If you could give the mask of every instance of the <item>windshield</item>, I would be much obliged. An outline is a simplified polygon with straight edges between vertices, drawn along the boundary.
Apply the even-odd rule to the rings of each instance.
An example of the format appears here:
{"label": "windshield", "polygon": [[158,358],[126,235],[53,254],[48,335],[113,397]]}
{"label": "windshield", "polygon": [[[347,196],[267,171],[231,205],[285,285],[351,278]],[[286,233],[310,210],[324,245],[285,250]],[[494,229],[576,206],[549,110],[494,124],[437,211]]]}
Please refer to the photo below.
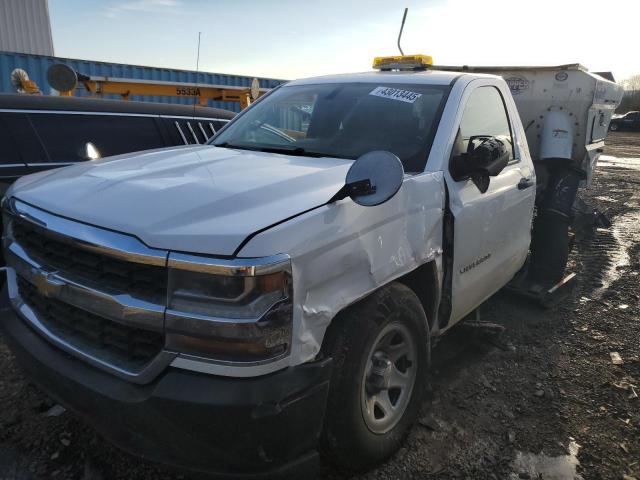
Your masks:
{"label": "windshield", "polygon": [[394,84],[352,83],[337,84],[325,84],[285,86],[274,91],[235,120],[212,140],[213,145],[224,147],[275,152],[318,157],[322,156],[355,159],[368,152],[376,150],[390,151],[400,158],[406,172],[423,172],[449,86]]}

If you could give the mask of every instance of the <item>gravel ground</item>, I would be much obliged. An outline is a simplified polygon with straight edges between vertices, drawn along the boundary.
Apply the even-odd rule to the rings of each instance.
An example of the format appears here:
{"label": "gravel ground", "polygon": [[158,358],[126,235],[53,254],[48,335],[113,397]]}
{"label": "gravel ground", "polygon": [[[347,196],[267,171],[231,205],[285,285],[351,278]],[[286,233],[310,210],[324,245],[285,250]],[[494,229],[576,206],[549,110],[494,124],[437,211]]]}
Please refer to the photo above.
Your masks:
{"label": "gravel ground", "polygon": [[[576,243],[571,258],[571,269],[579,273],[579,281],[572,295],[554,309],[544,310],[531,302],[500,292],[481,308],[482,319],[504,326],[501,336],[460,324],[434,348],[434,367],[429,396],[418,424],[413,428],[403,448],[385,464],[353,479],[515,479],[519,478],[570,479],[618,479],[640,477],[640,304],[638,282],[640,275],[640,165],[622,160],[601,165],[593,186],[581,195],[588,204],[605,212],[612,222],[612,228],[576,231]],[[0,471],[0,479],[186,479],[190,476],[128,455],[108,444],[72,415],[61,410],[23,377],[7,348],[0,342]],[[640,158],[640,135],[618,133],[610,135],[607,155]],[[350,476],[326,467],[320,475],[331,480],[345,480]],[[622,364],[611,361],[613,351],[621,357]]]}
{"label": "gravel ground", "polygon": [[640,134],[636,132],[610,132],[606,140],[605,154],[620,157],[631,157],[640,158]]}

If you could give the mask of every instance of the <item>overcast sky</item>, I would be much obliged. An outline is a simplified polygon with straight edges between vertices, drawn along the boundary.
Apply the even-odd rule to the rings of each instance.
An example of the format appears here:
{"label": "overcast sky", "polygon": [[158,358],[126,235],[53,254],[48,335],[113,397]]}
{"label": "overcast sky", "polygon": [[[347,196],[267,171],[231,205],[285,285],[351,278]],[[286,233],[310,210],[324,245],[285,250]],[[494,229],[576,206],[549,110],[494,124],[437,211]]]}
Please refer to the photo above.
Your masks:
{"label": "overcast sky", "polygon": [[640,0],[405,0],[401,2],[386,0],[349,1],[259,0],[49,0],[56,56],[195,70],[198,31],[202,32],[200,69],[206,71],[288,79],[317,75],[370,70],[373,56],[398,54],[395,44],[403,9],[410,7],[402,43],[405,53],[431,54],[437,64],[502,65],[547,65],[579,62],[593,71],[612,71],[618,80],[640,72]]}

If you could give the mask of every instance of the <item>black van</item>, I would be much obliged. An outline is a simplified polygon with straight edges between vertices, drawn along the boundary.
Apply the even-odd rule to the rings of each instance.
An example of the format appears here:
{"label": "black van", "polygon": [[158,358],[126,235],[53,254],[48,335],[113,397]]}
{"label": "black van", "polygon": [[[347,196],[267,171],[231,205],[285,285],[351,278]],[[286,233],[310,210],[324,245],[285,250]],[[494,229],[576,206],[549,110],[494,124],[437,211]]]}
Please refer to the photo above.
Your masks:
{"label": "black van", "polygon": [[87,160],[130,152],[178,145],[203,143],[225,125],[236,113],[208,107],[81,98],[0,94],[0,198],[11,183],[23,175]]}

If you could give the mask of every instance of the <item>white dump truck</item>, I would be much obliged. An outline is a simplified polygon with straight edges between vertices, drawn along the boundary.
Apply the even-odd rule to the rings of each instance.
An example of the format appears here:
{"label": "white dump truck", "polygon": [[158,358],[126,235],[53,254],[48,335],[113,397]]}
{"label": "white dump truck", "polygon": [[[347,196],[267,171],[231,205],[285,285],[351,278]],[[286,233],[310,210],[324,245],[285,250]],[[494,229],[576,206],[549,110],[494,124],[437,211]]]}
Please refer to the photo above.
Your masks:
{"label": "white dump truck", "polygon": [[321,452],[327,460],[351,469],[363,469],[393,454],[415,419],[424,394],[432,338],[441,335],[518,276],[517,289],[538,295],[562,280],[571,207],[579,182],[589,181],[613,111],[622,94],[615,84],[576,67],[488,69],[505,77],[484,73],[486,69],[433,67],[428,56],[376,58],[374,72],[296,80],[274,89],[227,124],[207,145],[194,145],[123,155],[23,177],[10,188],[3,203],[8,278],[1,327],[19,362],[36,383],[122,448],[161,462],[228,475],[271,475],[316,464]]}

